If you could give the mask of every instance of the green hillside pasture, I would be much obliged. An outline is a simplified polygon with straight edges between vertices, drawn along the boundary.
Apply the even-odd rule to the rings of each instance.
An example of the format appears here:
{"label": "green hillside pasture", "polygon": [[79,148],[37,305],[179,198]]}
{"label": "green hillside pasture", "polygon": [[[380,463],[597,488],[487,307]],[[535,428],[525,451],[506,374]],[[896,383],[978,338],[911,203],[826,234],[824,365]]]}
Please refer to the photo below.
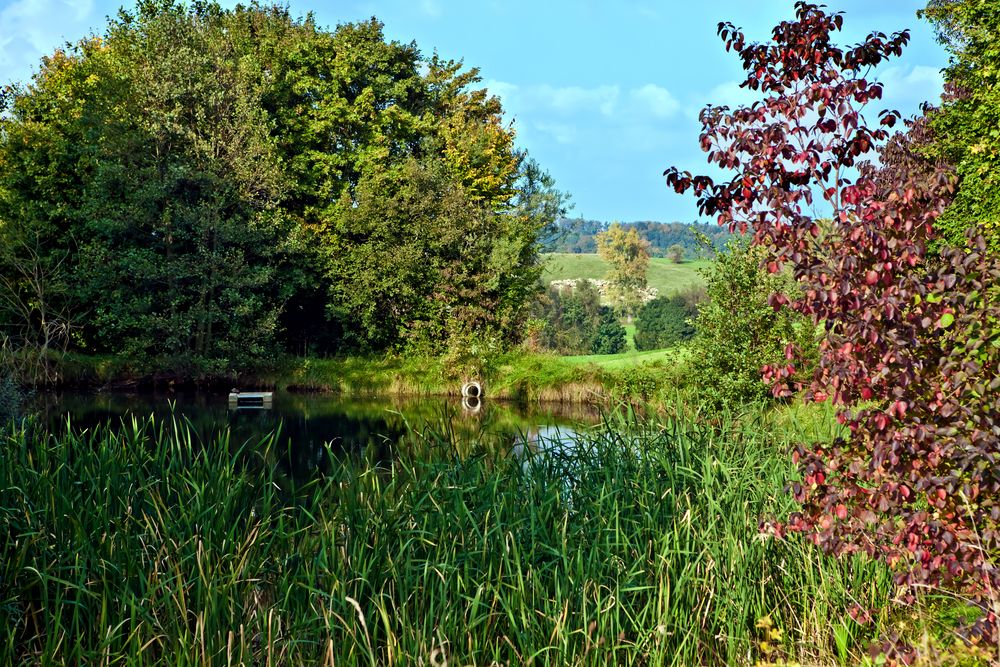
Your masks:
{"label": "green hillside pasture", "polygon": [[[677,264],[663,258],[651,258],[647,278],[649,286],[656,288],[661,295],[669,295],[693,286],[704,285],[704,279],[699,270],[708,266],[711,262],[707,260],[690,261]],[[596,254],[553,253],[544,255],[545,269],[542,280],[547,284],[555,280],[572,279],[602,279],[608,271],[608,264]]]}
{"label": "green hillside pasture", "polygon": [[686,348],[671,348],[667,349],[639,352],[634,350],[614,355],[582,355],[561,357],[563,361],[575,365],[584,365],[591,364],[606,370],[615,370],[635,366],[639,364],[648,364],[656,362],[662,362],[668,364],[677,364],[685,362],[691,355]]}

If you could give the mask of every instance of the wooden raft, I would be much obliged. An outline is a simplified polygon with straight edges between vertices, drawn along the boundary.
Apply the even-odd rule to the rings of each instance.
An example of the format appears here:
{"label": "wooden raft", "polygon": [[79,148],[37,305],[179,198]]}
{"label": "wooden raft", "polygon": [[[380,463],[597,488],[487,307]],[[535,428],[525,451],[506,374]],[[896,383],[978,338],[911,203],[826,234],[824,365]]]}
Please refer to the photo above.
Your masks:
{"label": "wooden raft", "polygon": [[229,409],[249,408],[270,409],[273,407],[273,392],[244,392],[234,391],[229,394]]}

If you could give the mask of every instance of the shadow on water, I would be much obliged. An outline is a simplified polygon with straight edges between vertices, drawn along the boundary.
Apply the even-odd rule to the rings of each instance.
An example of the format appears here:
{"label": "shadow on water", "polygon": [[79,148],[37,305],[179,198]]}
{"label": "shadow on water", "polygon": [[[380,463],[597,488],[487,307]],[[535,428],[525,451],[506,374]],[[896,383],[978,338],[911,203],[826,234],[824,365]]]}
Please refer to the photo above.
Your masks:
{"label": "shadow on water", "polygon": [[398,453],[431,457],[442,454],[426,444],[450,447],[445,456],[464,455],[483,448],[500,455],[519,455],[525,446],[536,450],[540,440],[552,440],[557,433],[572,434],[578,429],[601,422],[599,411],[583,405],[518,405],[513,403],[433,398],[410,400],[353,400],[325,395],[275,393],[272,409],[248,408],[230,409],[227,394],[127,393],[64,393],[41,394],[33,400],[32,411],[50,431],[59,432],[69,424],[75,431],[97,427],[126,428],[133,416],[140,419],[151,415],[168,424],[175,420],[187,424],[202,443],[210,443],[227,434],[234,445],[259,441],[277,431],[277,444],[287,452],[282,465],[294,479],[328,471],[331,462],[327,454],[365,466],[387,466]]}

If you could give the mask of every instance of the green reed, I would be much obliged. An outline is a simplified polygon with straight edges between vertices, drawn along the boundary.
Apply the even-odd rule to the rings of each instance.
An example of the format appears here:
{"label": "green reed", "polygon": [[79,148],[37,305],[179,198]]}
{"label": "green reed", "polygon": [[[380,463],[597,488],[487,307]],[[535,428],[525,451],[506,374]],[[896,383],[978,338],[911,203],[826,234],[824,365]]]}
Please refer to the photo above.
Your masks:
{"label": "green reed", "polygon": [[87,432],[35,433],[29,428],[11,429],[0,440],[0,663],[143,664],[752,664],[761,658],[757,622],[766,617],[784,633],[777,654],[806,662],[853,661],[886,619],[864,628],[849,621],[849,605],[883,606],[891,593],[891,577],[874,563],[828,559],[798,540],[761,537],[760,519],[786,516],[792,507],[783,487],[789,471],[785,442],[775,442],[761,419],[717,417],[706,425],[680,417],[648,422],[625,414],[575,438],[574,446],[535,455],[484,441],[471,448],[446,428],[415,431],[388,466],[323,452],[324,472],[302,481],[283,472],[289,453],[275,436],[258,442],[200,441],[180,419],[169,423],[144,418]]}

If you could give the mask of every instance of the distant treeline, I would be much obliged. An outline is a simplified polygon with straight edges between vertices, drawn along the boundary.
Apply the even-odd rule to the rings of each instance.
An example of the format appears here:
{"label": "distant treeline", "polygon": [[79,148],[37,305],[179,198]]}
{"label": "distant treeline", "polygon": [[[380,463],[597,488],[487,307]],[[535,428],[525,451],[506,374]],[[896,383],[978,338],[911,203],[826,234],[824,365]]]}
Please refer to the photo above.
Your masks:
{"label": "distant treeline", "polygon": [[[651,254],[655,257],[664,257],[671,246],[676,245],[683,247],[687,258],[704,257],[711,254],[698,239],[698,232],[707,237],[715,249],[721,249],[732,235],[728,230],[717,225],[697,223],[639,221],[622,224],[623,226],[635,228],[641,237],[650,243]],[[564,218],[559,220],[546,237],[544,243],[547,252],[580,253],[597,253],[595,236],[609,227],[610,223],[593,220]]]}

